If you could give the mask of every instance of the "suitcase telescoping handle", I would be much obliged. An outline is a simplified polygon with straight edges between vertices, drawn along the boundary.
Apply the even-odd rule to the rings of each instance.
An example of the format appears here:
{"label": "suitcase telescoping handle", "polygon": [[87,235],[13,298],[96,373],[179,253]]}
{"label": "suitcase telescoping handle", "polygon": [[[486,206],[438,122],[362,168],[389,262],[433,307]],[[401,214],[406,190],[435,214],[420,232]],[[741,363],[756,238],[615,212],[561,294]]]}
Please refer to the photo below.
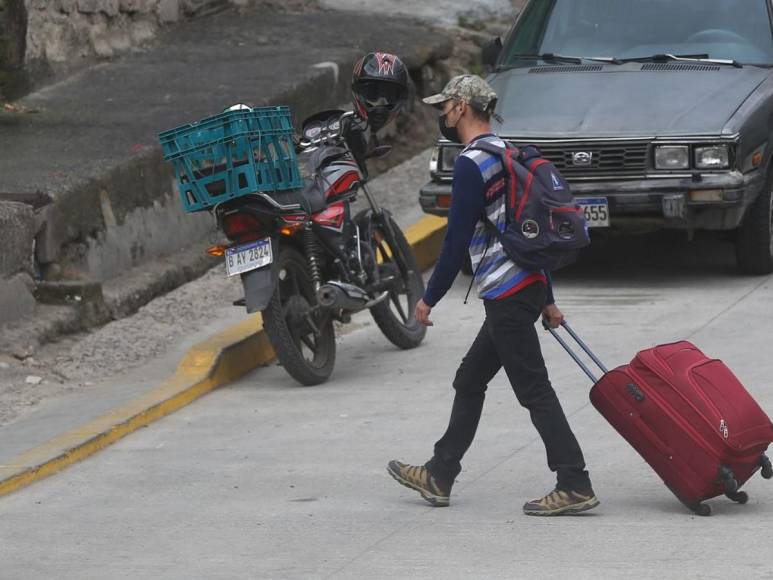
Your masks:
{"label": "suitcase telescoping handle", "polygon": [[[553,336],[592,381],[595,384],[598,380],[591,370],[568,343],[563,338],[556,330],[550,327],[545,319],[542,319],[543,327],[550,332]],[[560,324],[582,349],[605,374],[609,371],[603,363],[590,349],[585,343],[573,330],[565,320]]]}

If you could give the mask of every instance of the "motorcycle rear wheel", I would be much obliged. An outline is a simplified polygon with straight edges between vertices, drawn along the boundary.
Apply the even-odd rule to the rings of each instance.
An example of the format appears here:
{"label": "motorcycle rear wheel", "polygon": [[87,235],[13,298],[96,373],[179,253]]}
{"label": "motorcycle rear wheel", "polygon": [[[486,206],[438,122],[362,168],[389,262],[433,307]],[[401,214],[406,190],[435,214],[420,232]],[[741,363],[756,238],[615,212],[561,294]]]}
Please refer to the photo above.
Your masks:
{"label": "motorcycle rear wheel", "polygon": [[[394,238],[394,248],[383,226],[374,223],[370,242],[379,261],[378,266],[383,273],[392,273],[398,276],[398,282],[391,291],[388,298],[370,309],[375,322],[388,340],[400,348],[405,350],[417,347],[422,341],[426,333],[426,327],[417,321],[414,315],[415,306],[424,293],[424,281],[411,247],[396,222],[388,215]],[[406,264],[399,264],[400,256],[404,256]],[[407,280],[402,274],[403,271],[409,272]]]}
{"label": "motorcycle rear wheel", "polygon": [[269,305],[262,313],[264,327],[280,362],[291,376],[304,386],[314,386],[326,382],[332,373],[335,364],[336,348],[333,319],[323,308],[314,309],[318,304],[306,259],[298,251],[285,246],[279,253],[277,285]]}

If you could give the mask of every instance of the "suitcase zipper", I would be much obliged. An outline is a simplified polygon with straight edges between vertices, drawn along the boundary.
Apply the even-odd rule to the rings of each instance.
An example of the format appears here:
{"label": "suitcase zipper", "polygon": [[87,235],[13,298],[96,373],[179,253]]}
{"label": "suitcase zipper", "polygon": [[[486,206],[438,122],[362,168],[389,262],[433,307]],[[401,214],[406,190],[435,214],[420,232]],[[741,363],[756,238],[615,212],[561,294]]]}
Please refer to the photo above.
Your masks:
{"label": "suitcase zipper", "polygon": [[[728,447],[731,453],[738,455],[746,455],[747,452],[742,451],[739,444],[731,445],[728,441],[730,434],[730,425],[722,416],[723,414],[711,398],[706,394],[704,390],[698,387],[693,377],[694,369],[714,363],[725,364],[719,359],[710,359],[695,363],[687,368],[687,375],[699,395],[707,405],[714,410],[716,417],[720,418],[718,429],[718,433]],[[767,442],[762,440],[752,442],[744,447],[745,450]],[[709,427],[711,427],[711,421],[701,413],[693,405],[693,408],[709,422]],[[741,434],[745,433],[754,427],[740,431]]]}
{"label": "suitcase zipper", "polygon": [[707,365],[711,363],[720,362],[718,359],[711,359],[699,363],[695,363],[687,368],[687,375],[695,389],[706,404],[715,411],[716,416],[720,418],[720,432],[727,430],[727,425],[725,421],[722,417],[722,413],[711,398],[706,395],[705,391],[697,386],[696,382],[693,377],[694,370],[699,367]]}
{"label": "suitcase zipper", "polygon": [[[722,466],[722,458],[717,454],[716,450],[707,445],[704,437],[700,436],[684,418],[672,411],[670,406],[652,389],[645,394],[645,398],[651,398],[655,403],[672,422],[683,430],[687,435],[692,437],[693,441],[711,457],[715,457],[718,465]],[[658,436],[656,431],[647,424],[641,414],[635,411],[624,413],[639,422],[639,428],[648,435],[648,439],[657,450],[666,458],[672,462],[677,455],[683,469],[688,469],[695,474],[695,479],[703,479],[703,476],[698,477],[697,473],[684,458],[683,454],[677,453],[662,439]],[[701,501],[720,493],[705,495],[703,488],[698,488],[690,482],[689,478],[685,478],[684,482],[694,496],[701,496]],[[639,384],[646,384],[636,372],[629,366],[622,372]],[[664,478],[668,487],[679,497],[680,496]],[[656,472],[661,473],[656,468]]]}
{"label": "suitcase zipper", "polygon": [[[711,455],[717,455],[717,450],[708,444],[705,438],[693,428],[691,424],[678,414],[673,412],[670,405],[653,389],[646,394],[650,397],[657,401],[662,410],[672,421],[678,425],[685,431],[692,434],[694,440],[707,452]],[[675,389],[673,389],[703,420],[711,427],[710,421],[687,399]],[[629,365],[628,372],[641,384],[646,384],[636,372]],[[723,440],[724,445],[728,452],[733,455],[745,455],[748,453],[742,453],[733,448],[729,447]],[[669,384],[660,373],[646,367],[667,384]]]}
{"label": "suitcase zipper", "polygon": [[[726,440],[729,438],[729,428],[727,423],[723,417],[721,412],[714,403],[696,383],[693,377],[693,373],[696,368],[715,362],[722,362],[717,359],[710,359],[706,358],[690,365],[685,371],[686,377],[689,381],[694,391],[706,405],[709,409],[714,411],[715,416],[711,418],[695,406],[691,400],[686,397],[677,389],[671,389],[700,416],[707,423],[711,430],[716,429],[717,423],[719,419],[719,427],[718,434],[722,438],[724,443],[729,446]],[[655,374],[665,383],[671,387],[671,384],[661,372],[645,364],[649,370]],[[654,355],[668,368],[670,368],[661,355],[654,351]]]}
{"label": "suitcase zipper", "polygon": [[[719,421],[718,432],[723,439],[726,445],[732,449],[736,449],[736,447],[730,445],[728,441],[730,433],[728,424],[722,416],[722,413],[711,398],[707,396],[704,390],[698,386],[692,375],[696,368],[717,362],[723,365],[722,360],[705,358],[690,365],[685,371],[686,377],[689,381],[695,393],[699,396],[709,409],[713,410],[715,417],[709,418],[695,406],[692,402],[676,389],[671,389],[675,392],[699,415],[707,422],[710,429],[715,428],[717,418]],[[663,356],[656,351],[652,352],[665,368],[671,368]],[[666,383],[670,384],[661,373],[654,369],[650,369]],[[699,349],[684,349],[687,350],[694,350],[702,353]]]}

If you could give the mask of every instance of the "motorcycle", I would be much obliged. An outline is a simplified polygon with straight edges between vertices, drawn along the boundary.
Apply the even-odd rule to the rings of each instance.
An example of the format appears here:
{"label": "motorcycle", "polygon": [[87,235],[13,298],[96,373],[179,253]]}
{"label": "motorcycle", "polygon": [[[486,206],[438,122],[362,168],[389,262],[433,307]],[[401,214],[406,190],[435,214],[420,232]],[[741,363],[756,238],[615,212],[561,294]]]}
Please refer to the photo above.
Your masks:
{"label": "motorcycle", "polygon": [[[368,188],[367,160],[388,155],[390,146],[370,146],[366,124],[356,113],[336,110],[321,112],[304,121],[296,147],[299,163],[308,176],[302,189],[256,193],[220,203],[214,209],[218,226],[232,244],[224,250],[227,274],[241,277],[245,294],[241,303],[250,313],[262,312],[264,328],[281,364],[290,375],[304,386],[318,385],[329,379],[335,365],[336,345],[334,322],[349,323],[353,314],[367,309],[387,339],[403,350],[418,347],[427,331],[414,317],[414,306],[424,294],[424,281],[409,243],[390,213],[379,205]],[[362,192],[369,207],[352,216],[352,204]]]}

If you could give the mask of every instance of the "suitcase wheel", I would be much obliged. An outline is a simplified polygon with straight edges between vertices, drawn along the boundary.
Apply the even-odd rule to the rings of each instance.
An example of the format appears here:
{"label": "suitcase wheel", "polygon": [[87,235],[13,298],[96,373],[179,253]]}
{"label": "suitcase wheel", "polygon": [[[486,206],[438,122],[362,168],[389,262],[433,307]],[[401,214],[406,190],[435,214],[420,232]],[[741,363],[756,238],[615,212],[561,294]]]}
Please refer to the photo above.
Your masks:
{"label": "suitcase wheel", "polygon": [[763,455],[760,462],[761,468],[762,466],[761,472],[762,478],[769,479],[773,478],[773,467],[769,458],[765,455]]}
{"label": "suitcase wheel", "polygon": [[742,505],[747,503],[749,499],[748,494],[742,491],[737,491],[739,492],[726,493],[726,497],[733,501]]}
{"label": "suitcase wheel", "polygon": [[701,503],[693,503],[686,500],[677,493],[670,485],[666,484],[669,488],[684,506],[697,515],[702,517],[711,515],[711,508],[709,505]]}
{"label": "suitcase wheel", "polygon": [[726,467],[722,466],[719,471],[718,481],[724,486],[725,492],[728,494],[737,492],[739,485],[732,470]]}

